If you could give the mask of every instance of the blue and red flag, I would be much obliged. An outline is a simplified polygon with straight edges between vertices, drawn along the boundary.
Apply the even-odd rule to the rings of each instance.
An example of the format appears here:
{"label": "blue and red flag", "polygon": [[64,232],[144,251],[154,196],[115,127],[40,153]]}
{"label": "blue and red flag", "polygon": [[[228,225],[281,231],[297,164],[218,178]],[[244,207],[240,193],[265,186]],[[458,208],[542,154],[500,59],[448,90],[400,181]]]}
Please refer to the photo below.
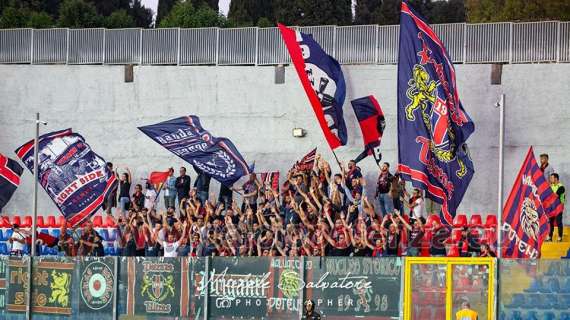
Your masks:
{"label": "blue and red flag", "polygon": [[282,36],[290,54],[293,63],[327,141],[332,150],[347,144],[347,131],[343,116],[343,108],[346,92],[345,80],[339,63],[325,52],[310,34],[305,34],[286,27],[282,24],[278,24]]}
{"label": "blue and red flag", "polygon": [[[117,182],[115,174],[107,169],[105,160],[100,157],[93,151],[80,134],[73,133],[71,129],[67,129],[46,134],[39,137],[38,164],[38,179],[40,184],[48,194],[62,213],[71,227],[76,226],[93,215],[100,208],[108,194],[116,188]],[[15,152],[33,174],[34,162],[34,139],[19,147]]]}
{"label": "blue and red flag", "polygon": [[456,84],[456,76],[453,64],[442,42],[424,19],[410,7],[406,0],[401,5],[399,58],[398,65],[398,127],[399,171],[403,179],[411,181],[414,187],[426,190],[427,196],[436,202],[442,204],[442,222],[450,225],[474,173],[473,164],[468,154],[466,141],[474,130],[474,124],[461,105]]}
{"label": "blue and red flag", "polygon": [[226,186],[230,186],[242,176],[250,174],[254,170],[246,162],[235,146],[229,139],[221,137],[215,137],[202,127],[198,117],[192,115],[177,118],[163,122],[137,128],[140,130],[160,145]]}
{"label": "blue and red flag", "polygon": [[20,178],[23,173],[23,169],[18,162],[0,154],[0,212],[2,212],[2,208],[6,205],[20,184]]}
{"label": "blue and red flag", "polygon": [[501,229],[504,235],[502,249],[504,258],[529,258],[534,259],[540,257],[540,248],[549,231],[549,218],[556,216],[562,212],[564,208],[557,195],[551,189],[535,159],[532,147],[530,147],[523,164],[517,176],[503,210],[503,225]]}
{"label": "blue and red flag", "polygon": [[364,150],[354,161],[358,162],[369,155],[373,155],[377,163],[379,163],[381,159],[381,155],[379,148],[385,126],[385,120],[383,112],[380,105],[373,95],[360,98],[351,101],[355,114],[360,126],[364,143]]}

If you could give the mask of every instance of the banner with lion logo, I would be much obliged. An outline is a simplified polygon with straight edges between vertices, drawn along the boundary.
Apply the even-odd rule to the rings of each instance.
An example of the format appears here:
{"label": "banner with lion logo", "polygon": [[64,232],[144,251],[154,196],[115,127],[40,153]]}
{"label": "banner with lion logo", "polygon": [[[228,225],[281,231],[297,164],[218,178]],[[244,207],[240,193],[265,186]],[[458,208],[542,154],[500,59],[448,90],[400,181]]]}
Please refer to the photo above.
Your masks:
{"label": "banner with lion logo", "polygon": [[503,211],[503,223],[502,230],[504,234],[502,247],[504,258],[528,258],[535,259],[540,257],[541,246],[549,231],[549,218],[558,215],[563,209],[563,205],[556,194],[551,189],[535,159],[532,146],[530,147],[523,164],[514,183],[512,190],[505,204]]}
{"label": "banner with lion logo", "polygon": [[221,137],[215,137],[209,132],[203,128],[198,117],[191,115],[192,116],[181,117],[156,124],[137,128],[165,148],[203,172],[226,186],[230,186],[242,176],[250,174],[254,170],[246,162],[235,146],[229,139]]}
{"label": "banner with lion logo", "polygon": [[450,226],[474,173],[473,164],[469,156],[466,141],[474,130],[474,124],[464,109],[459,98],[454,66],[442,42],[425,20],[412,9],[407,2],[403,0],[401,9],[399,58],[398,65],[398,103],[397,108],[398,124],[399,171],[404,180],[411,181],[414,187],[425,190],[429,198],[442,205],[442,221]]}

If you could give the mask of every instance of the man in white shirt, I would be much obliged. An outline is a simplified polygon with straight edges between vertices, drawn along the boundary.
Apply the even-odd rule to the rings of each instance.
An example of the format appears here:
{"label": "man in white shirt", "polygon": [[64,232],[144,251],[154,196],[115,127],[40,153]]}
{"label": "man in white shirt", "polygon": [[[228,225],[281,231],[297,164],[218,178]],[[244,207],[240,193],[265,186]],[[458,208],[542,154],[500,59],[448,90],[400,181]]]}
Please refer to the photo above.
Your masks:
{"label": "man in white shirt", "polygon": [[13,232],[11,237],[8,241],[12,244],[11,251],[10,255],[22,255],[26,246],[26,242],[27,234],[21,230],[20,229],[18,224],[14,224],[13,227]]}
{"label": "man in white shirt", "polygon": [[412,219],[418,219],[422,218],[425,219],[425,205],[422,193],[422,191],[416,188],[413,191],[413,193],[408,206],[411,210],[410,214]]}
{"label": "man in white shirt", "polygon": [[147,188],[145,193],[145,197],[144,206],[149,212],[154,208],[157,196],[157,193],[151,183],[147,184]]}
{"label": "man in white shirt", "polygon": [[186,221],[183,226],[183,234],[181,238],[180,238],[177,242],[173,233],[169,233],[167,237],[167,241],[164,241],[159,238],[157,241],[163,248],[164,253],[164,257],[177,257],[178,255],[178,249],[185,238],[187,233],[187,227]]}

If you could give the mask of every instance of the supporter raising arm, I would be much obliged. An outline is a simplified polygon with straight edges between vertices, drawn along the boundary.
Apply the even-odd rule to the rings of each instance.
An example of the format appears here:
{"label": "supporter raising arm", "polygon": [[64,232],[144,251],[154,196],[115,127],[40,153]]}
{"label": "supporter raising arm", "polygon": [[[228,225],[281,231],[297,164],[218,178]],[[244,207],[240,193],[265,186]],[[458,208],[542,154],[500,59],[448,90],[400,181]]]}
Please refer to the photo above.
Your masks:
{"label": "supporter raising arm", "polygon": [[182,240],[186,237],[187,233],[187,224],[188,223],[184,222],[183,227],[183,234],[181,238],[177,240],[176,239],[174,233],[170,232],[168,233],[166,241],[157,238],[157,242],[161,245],[164,251],[164,257],[177,257],[178,255],[178,248],[180,247]]}

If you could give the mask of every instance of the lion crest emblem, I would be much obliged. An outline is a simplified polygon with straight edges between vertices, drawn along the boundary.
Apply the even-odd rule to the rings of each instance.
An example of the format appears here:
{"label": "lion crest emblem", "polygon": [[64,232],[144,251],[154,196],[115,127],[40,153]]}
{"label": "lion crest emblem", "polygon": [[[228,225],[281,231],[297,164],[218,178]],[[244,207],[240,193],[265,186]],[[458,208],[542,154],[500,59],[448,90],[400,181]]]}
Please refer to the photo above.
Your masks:
{"label": "lion crest emblem", "polygon": [[538,239],[539,229],[539,215],[534,201],[528,197],[526,197],[523,202],[522,206],[521,215],[521,222],[522,228],[527,235],[536,241]]}

